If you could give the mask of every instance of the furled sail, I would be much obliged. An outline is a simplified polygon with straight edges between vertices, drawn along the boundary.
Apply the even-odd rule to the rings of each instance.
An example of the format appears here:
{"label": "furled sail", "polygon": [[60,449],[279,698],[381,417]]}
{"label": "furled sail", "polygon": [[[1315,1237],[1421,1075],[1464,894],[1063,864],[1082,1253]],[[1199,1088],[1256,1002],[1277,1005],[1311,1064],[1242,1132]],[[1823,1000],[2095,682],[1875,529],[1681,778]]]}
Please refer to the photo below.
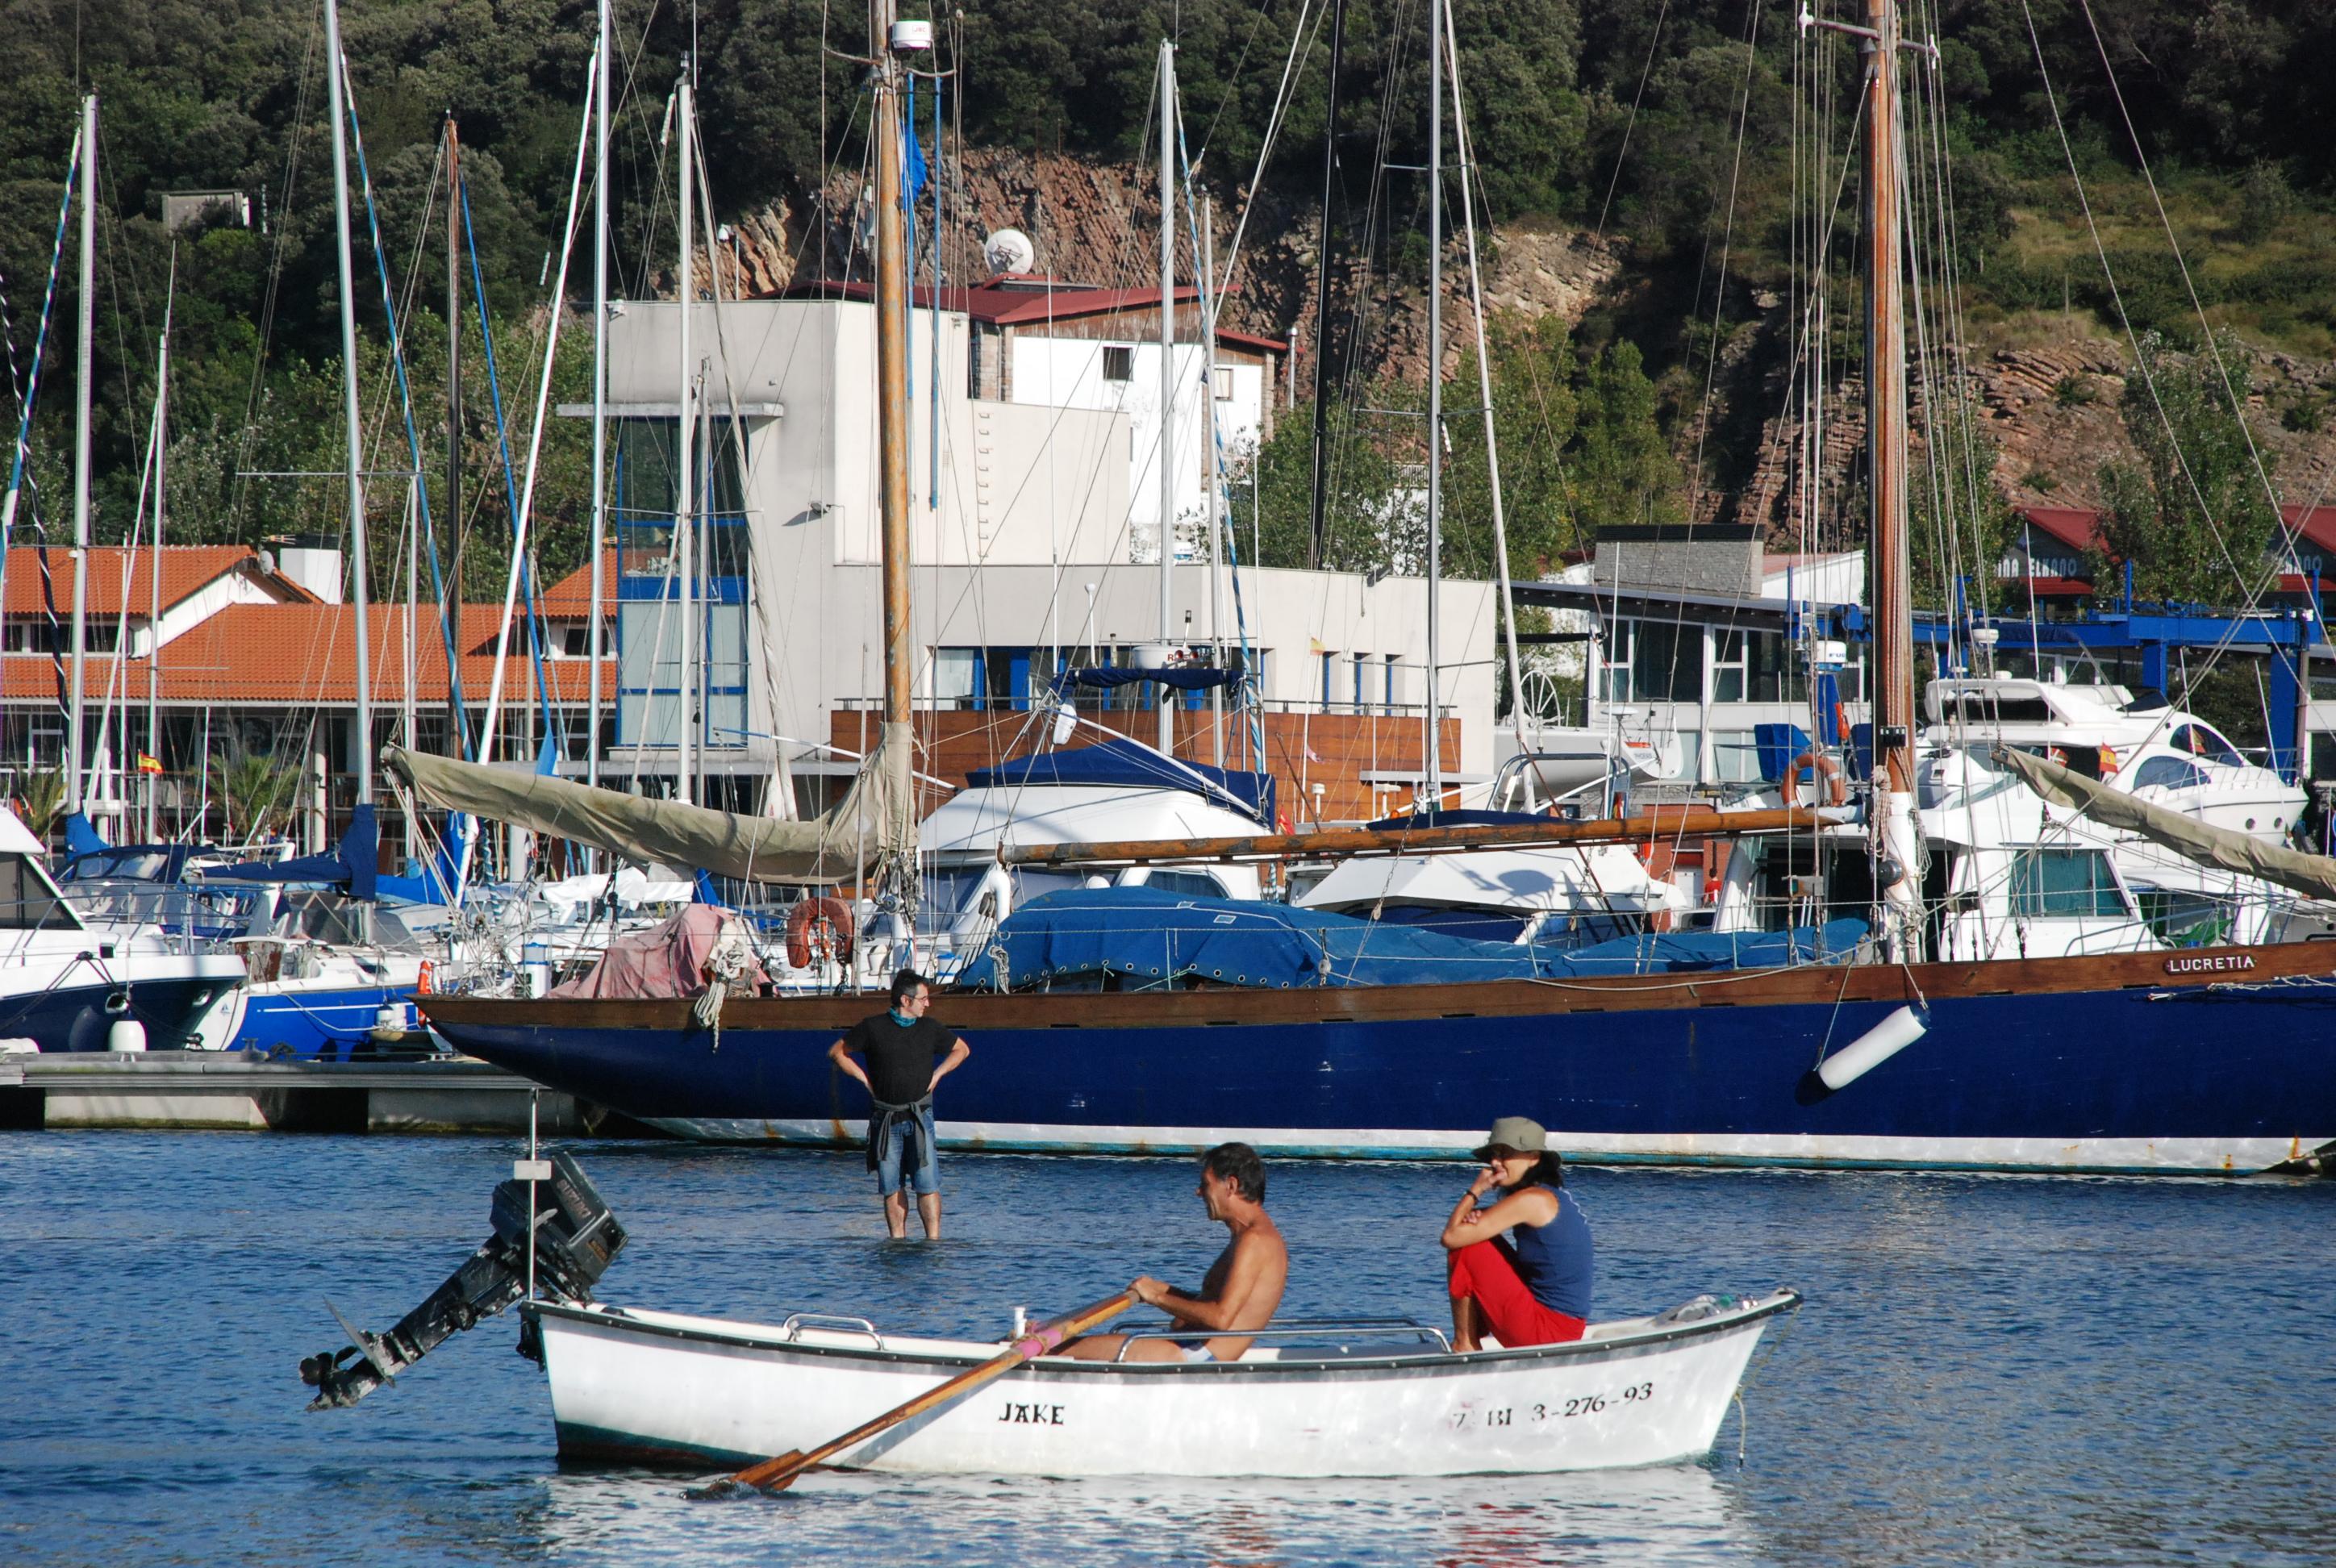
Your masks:
{"label": "furled sail", "polygon": [[431,805],[521,826],[540,833],[590,844],[625,859],[765,882],[837,882],[852,879],[871,864],[903,862],[915,852],[915,811],[910,759],[913,744],[906,724],[886,724],[881,743],[839,805],[815,820],[792,821],[725,812],[388,746],[382,755],[387,772]]}
{"label": "furled sail", "polygon": [[2217,827],[2107,786],[2046,759],[2017,749],[1996,747],[1990,760],[2017,773],[2037,794],[2053,803],[2078,810],[2091,822],[2140,834],[2199,863],[2249,875],[2321,899],[2336,899],[2336,860],[2267,843],[2245,833]]}

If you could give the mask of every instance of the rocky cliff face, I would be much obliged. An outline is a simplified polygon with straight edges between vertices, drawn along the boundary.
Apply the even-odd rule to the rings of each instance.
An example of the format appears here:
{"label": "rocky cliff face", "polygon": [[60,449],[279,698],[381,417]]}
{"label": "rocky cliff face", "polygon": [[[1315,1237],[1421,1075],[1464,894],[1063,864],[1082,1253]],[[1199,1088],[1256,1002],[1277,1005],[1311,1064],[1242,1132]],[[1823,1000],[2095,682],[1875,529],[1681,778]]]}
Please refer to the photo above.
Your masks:
{"label": "rocky cliff face", "polygon": [[[1692,516],[1761,522],[1779,548],[1797,543],[1806,511],[1820,547],[1862,537],[1863,382],[1850,375],[1832,385],[1816,430],[1804,431],[1786,385],[1790,314],[1770,297],[1755,297],[1756,319],[1729,336],[1718,355],[1709,406],[1683,417],[1677,433],[1683,468],[1707,475],[1689,497]],[[988,148],[948,170],[940,259],[948,281],[976,281],[988,275],[981,242],[997,229],[1017,228],[1034,243],[1037,270],[1078,283],[1141,287],[1156,278],[1158,204],[1152,170],[1063,155]],[[1997,452],[1995,480],[2017,503],[2093,504],[2103,462],[2132,456],[2117,409],[2131,356],[2121,340],[2075,335],[1953,356],[1942,369],[1961,375]],[[1221,271],[1239,258],[1223,318],[1229,328],[1295,341],[1300,386],[1310,385],[1316,355],[1314,295],[1320,231],[1309,197],[1269,191],[1239,230],[1238,190],[1224,190],[1214,204],[1212,248]],[[852,175],[803,200],[732,217],[723,255],[699,261],[701,289],[719,265],[725,293],[762,294],[803,278],[866,276],[869,194]],[[1489,311],[1531,320],[1552,313],[1573,324],[1637,284],[1623,243],[1559,227],[1514,227],[1482,235],[1480,259]],[[2336,364],[2264,351],[2251,354],[2251,425],[2282,501],[2336,502]],[[1422,288],[1351,260],[1333,260],[1331,365],[1355,382],[1425,376],[1427,311]],[[1475,331],[1465,255],[1455,238],[1445,261],[1447,375]],[[1930,382],[1918,365],[1912,378],[1917,430]]]}

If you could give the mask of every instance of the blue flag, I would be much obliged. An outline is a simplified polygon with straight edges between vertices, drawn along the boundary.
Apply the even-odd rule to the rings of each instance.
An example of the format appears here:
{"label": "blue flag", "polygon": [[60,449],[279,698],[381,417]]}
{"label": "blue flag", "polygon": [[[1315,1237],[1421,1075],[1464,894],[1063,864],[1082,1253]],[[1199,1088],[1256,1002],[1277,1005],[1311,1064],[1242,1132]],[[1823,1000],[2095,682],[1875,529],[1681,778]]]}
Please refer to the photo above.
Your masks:
{"label": "blue flag", "polygon": [[916,88],[911,76],[908,94],[908,112],[903,123],[903,138],[905,148],[904,204],[913,206],[927,181],[928,171],[920,143],[915,132],[916,107]]}

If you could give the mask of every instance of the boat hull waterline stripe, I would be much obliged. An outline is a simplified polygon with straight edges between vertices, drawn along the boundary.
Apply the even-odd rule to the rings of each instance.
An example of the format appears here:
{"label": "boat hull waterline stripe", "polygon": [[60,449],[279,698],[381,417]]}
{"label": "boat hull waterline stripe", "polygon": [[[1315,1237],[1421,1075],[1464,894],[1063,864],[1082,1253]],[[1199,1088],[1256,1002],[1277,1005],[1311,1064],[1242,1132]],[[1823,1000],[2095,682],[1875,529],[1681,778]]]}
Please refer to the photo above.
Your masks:
{"label": "boat hull waterline stripe", "polygon": [[[2336,1128],[2321,1137],[2295,1139],[2078,1139],[2058,1144],[2028,1139],[1843,1137],[1823,1139],[1802,1135],[1680,1135],[1645,1137],[1574,1133],[1552,1127],[1551,1143],[1567,1159],[1584,1164],[1804,1168],[1967,1170],[2031,1174],[2246,1174],[2307,1154],[2336,1138]],[[1114,1127],[937,1122],[938,1146],[959,1153],[1062,1153],[1128,1155],[1195,1155],[1229,1140],[1248,1143],[1266,1157],[1415,1161],[1465,1160],[1483,1138],[1483,1130],[1314,1129],[1275,1127]],[[808,1147],[858,1148],[865,1140],[857,1124],[673,1118],[648,1118],[646,1125],[680,1138],[710,1143],[760,1143]]]}

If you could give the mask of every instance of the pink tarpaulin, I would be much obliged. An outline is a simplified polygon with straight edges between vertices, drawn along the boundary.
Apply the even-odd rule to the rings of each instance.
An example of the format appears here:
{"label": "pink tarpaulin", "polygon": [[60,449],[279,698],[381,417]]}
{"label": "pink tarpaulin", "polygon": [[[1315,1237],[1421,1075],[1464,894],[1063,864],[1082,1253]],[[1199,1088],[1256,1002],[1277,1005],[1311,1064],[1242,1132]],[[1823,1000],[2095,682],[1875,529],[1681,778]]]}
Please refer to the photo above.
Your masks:
{"label": "pink tarpaulin", "polygon": [[[696,997],[706,989],[706,967],[727,925],[740,926],[739,941],[745,937],[744,922],[736,913],[704,904],[693,904],[655,929],[618,939],[609,944],[600,959],[584,975],[553,988],[547,995],[560,998],[684,998]],[[766,987],[767,978],[746,943],[745,971],[737,989]]]}

